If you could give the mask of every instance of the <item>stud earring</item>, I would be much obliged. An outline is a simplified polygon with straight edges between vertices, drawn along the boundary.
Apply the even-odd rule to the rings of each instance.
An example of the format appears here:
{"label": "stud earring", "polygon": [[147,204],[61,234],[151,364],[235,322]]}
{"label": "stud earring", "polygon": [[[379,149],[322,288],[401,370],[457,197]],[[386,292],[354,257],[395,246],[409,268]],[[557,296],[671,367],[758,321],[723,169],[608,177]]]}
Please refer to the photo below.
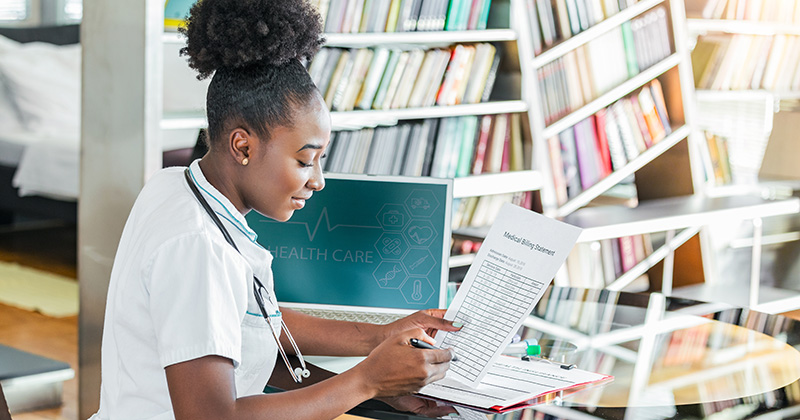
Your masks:
{"label": "stud earring", "polygon": [[245,166],[249,163],[249,159],[245,157],[242,161],[242,165]]}

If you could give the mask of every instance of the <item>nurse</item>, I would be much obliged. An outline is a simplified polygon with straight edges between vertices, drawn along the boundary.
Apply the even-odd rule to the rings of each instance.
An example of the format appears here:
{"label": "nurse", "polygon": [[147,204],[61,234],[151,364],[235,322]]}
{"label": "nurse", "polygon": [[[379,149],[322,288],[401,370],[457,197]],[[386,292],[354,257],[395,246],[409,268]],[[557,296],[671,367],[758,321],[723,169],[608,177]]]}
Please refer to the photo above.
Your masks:
{"label": "nurse", "polygon": [[[166,168],[152,177],[138,196],[124,228],[111,275],[103,335],[101,404],[93,419],[331,419],[370,398],[385,397],[402,409],[424,410],[427,404],[401,398],[444,376],[452,356],[451,350],[421,350],[408,345],[411,338],[432,342],[430,335],[436,330],[458,330],[436,310],[422,311],[387,326],[324,320],[277,308],[270,265],[272,256],[258,244],[243,215],[253,210],[279,221],[286,221],[324,186],[320,163],[330,139],[330,117],[322,97],[302,64],[320,48],[321,20],[307,0],[200,0],[191,10],[185,31],[188,45],[181,50],[201,78],[213,77],[207,92],[208,154],[186,168]],[[282,349],[290,355],[297,353],[340,356],[368,356],[350,371],[299,389],[265,396],[262,391],[276,363],[283,364]],[[303,366],[291,366],[286,364],[298,380],[303,376]]]}

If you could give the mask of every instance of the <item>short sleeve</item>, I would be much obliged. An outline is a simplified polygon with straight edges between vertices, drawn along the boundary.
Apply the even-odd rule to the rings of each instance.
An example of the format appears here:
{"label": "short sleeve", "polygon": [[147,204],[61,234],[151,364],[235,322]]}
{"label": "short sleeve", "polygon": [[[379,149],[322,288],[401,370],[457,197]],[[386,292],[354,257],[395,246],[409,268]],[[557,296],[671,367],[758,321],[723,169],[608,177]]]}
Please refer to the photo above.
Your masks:
{"label": "short sleeve", "polygon": [[202,234],[193,234],[170,240],[159,247],[145,271],[145,282],[149,296],[149,310],[157,340],[159,357],[162,367],[210,355],[217,355],[231,359],[237,367],[241,359],[241,323],[247,308],[247,292],[248,276],[252,276],[246,262],[230,245],[214,241]]}

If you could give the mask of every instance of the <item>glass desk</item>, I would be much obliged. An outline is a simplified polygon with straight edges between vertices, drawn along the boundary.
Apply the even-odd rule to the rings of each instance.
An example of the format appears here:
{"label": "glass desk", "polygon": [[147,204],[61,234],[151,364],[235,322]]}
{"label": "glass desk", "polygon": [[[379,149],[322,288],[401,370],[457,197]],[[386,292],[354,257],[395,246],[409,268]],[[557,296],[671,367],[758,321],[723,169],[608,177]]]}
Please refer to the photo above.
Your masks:
{"label": "glass desk", "polygon": [[[749,418],[778,419],[800,418],[800,323],[791,319],[728,306],[667,297],[658,293],[649,295],[584,289],[551,287],[526,321],[520,335],[524,338],[564,340],[575,345],[578,349],[562,357],[565,362],[577,364],[580,368],[614,375],[613,382],[530,408],[504,414],[486,414],[471,410],[462,414],[465,419],[739,419]],[[351,410],[351,415],[380,419],[410,419],[429,418],[396,412],[370,404]]]}

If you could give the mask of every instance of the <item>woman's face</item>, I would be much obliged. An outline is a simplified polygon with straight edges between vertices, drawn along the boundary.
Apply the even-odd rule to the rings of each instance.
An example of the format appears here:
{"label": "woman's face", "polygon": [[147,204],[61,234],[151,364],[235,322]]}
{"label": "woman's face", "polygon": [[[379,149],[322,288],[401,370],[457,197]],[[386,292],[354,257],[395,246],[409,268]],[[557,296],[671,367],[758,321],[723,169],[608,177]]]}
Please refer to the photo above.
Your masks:
{"label": "woman's face", "polygon": [[271,128],[271,139],[264,144],[259,157],[251,160],[251,166],[245,172],[248,178],[243,184],[247,186],[244,196],[247,201],[245,205],[272,219],[279,221],[288,221],[295,211],[303,208],[306,200],[310,199],[313,193],[322,189],[325,185],[319,160],[324,154],[329,143],[331,127],[329,113],[320,95],[315,95],[308,105],[296,111],[294,127],[279,126]]}

